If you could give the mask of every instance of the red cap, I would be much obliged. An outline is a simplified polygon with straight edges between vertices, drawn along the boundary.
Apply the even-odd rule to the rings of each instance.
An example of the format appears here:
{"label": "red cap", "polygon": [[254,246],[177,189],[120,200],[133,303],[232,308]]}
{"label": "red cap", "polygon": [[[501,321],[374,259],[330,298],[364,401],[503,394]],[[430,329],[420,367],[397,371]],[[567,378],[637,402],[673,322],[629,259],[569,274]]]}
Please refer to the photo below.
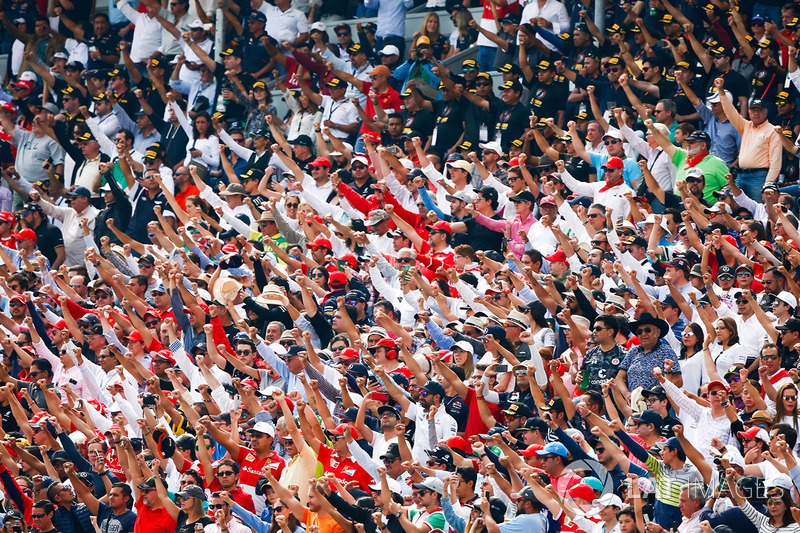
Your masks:
{"label": "red cap", "polygon": [[18,233],[13,236],[18,240],[25,239],[29,239],[35,242],[37,241],[37,236],[34,230],[28,228],[24,228]]}
{"label": "red cap", "polygon": [[10,299],[11,302],[18,302],[25,303],[25,299],[22,295],[16,294],[14,294]]}
{"label": "red cap", "polygon": [[66,323],[64,319],[59,319],[58,321],[54,323],[50,323],[50,326],[57,329],[66,329],[67,327]]}
{"label": "red cap", "polygon": [[785,241],[787,245],[791,246],[792,248],[796,250],[800,249],[798,246],[798,245],[793,239],[789,239]]}
{"label": "red cap", "polygon": [[324,247],[328,249],[328,250],[332,250],[332,245],[330,240],[323,237],[319,237],[310,243],[307,243],[306,246],[308,249],[312,249],[320,247]]}
{"label": "red cap", "polygon": [[453,436],[447,440],[447,444],[449,448],[453,449],[457,449],[465,453],[471,453],[472,448],[470,443],[463,437],[459,436]]}
{"label": "red cap", "polygon": [[509,165],[513,167],[514,166],[519,166],[519,160],[518,156],[513,158],[509,160]]}
{"label": "red cap", "polygon": [[324,166],[329,168],[331,167],[331,163],[327,158],[319,156],[315,160],[308,164],[309,167],[319,167]]}
{"label": "red cap", "polygon": [[547,195],[549,196],[545,196],[539,201],[540,206],[546,204],[552,205],[556,206],[557,204],[555,199],[553,196]]}
{"label": "red cap", "polygon": [[568,263],[567,258],[565,253],[562,249],[558,249],[555,253],[551,254],[552,255],[543,256],[544,259],[551,262],[559,262]]}
{"label": "red cap", "polygon": [[357,432],[354,426],[348,423],[338,425],[335,429],[330,431],[331,434],[339,435],[344,434],[344,431],[349,429],[351,435],[354,440],[358,438]]}
{"label": "red cap", "polygon": [[15,220],[15,219],[14,215],[10,212],[6,211],[2,211],[1,213],[0,211],[0,220],[5,221],[11,224],[13,224]]}
{"label": "red cap", "polygon": [[358,270],[358,263],[356,257],[352,254],[345,254],[340,257],[337,259],[346,261],[350,267],[354,270]]}
{"label": "red cap", "polygon": [[611,169],[624,168],[624,164],[621,158],[614,156],[608,159],[605,164],[602,165],[603,168]]}
{"label": "red cap", "polygon": [[257,384],[254,379],[250,378],[249,378],[242,381],[241,382],[242,385],[247,386],[253,387],[254,389],[258,390],[259,388]]}
{"label": "red cap", "polygon": [[348,347],[341,351],[337,358],[337,359],[342,360],[355,359],[359,358],[359,353],[355,348]]}
{"label": "red cap", "polygon": [[227,254],[230,253],[234,253],[234,254],[239,252],[238,248],[234,245],[233,244],[224,245],[221,249],[222,252]]}
{"label": "red cap", "polygon": [[754,439],[758,433],[762,428],[758,426],[754,426],[746,431],[741,431],[737,432],[737,436],[740,440],[746,438]]}
{"label": "red cap", "polygon": [[348,281],[347,277],[344,273],[339,271],[335,271],[330,274],[328,281],[329,286],[333,287],[334,286],[346,285]]}
{"label": "red cap", "polygon": [[722,236],[722,238],[726,240],[727,242],[733,246],[738,248],[738,245],[734,237],[728,234]]}
{"label": "red cap", "polygon": [[31,91],[34,89],[34,85],[32,82],[25,80],[21,80],[17,82],[12,85],[14,86]]}
{"label": "red cap", "polygon": [[396,349],[396,345],[394,340],[390,338],[381,338],[375,345],[375,347],[382,347],[390,349]]}
{"label": "red cap", "polygon": [[163,350],[159,350],[155,358],[161,359],[165,359],[169,361],[174,365],[176,362],[174,357],[171,351],[165,349]]}
{"label": "red cap", "polygon": [[134,330],[131,334],[126,337],[127,340],[132,341],[143,341],[142,335],[141,334],[138,330]]}
{"label": "red cap", "polygon": [[151,315],[156,318],[160,319],[161,317],[161,313],[158,309],[154,308],[147,308],[143,316],[147,315]]}
{"label": "red cap", "polygon": [[595,498],[595,492],[593,488],[588,485],[584,483],[579,483],[568,490],[569,496],[573,498],[580,498],[587,501],[592,502]]}
{"label": "red cap", "polygon": [[452,231],[451,227],[449,223],[444,221],[439,221],[432,225],[428,227],[428,231],[441,230],[445,231],[452,236]]}
{"label": "red cap", "polygon": [[173,391],[163,391],[165,396],[174,406],[177,405],[178,399],[176,395],[175,395]]}
{"label": "red cap", "polygon": [[3,102],[2,105],[3,110],[15,113],[16,114],[18,110],[17,106],[9,102]]}
{"label": "red cap", "polygon": [[708,383],[707,390],[710,391],[713,386],[718,386],[729,392],[730,391],[729,386],[723,381],[719,380],[715,380]]}
{"label": "red cap", "polygon": [[543,449],[542,445],[534,443],[530,445],[525,449],[517,453],[522,456],[525,457],[532,457],[537,455],[536,452]]}
{"label": "red cap", "polygon": [[370,141],[377,143],[379,143],[382,141],[381,134],[377,132],[370,131],[364,134]]}
{"label": "red cap", "polygon": [[772,244],[769,241],[763,240],[758,242],[765,247],[771,250],[773,249],[773,248]]}

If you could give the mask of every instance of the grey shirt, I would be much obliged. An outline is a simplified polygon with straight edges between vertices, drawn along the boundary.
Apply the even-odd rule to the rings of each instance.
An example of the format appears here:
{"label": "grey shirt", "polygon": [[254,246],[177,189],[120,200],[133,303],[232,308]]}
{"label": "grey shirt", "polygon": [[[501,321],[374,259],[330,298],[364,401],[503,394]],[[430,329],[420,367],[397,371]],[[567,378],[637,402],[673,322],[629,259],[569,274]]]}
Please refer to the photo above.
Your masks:
{"label": "grey shirt", "polygon": [[38,137],[32,132],[18,128],[15,131],[13,143],[18,149],[15,161],[15,167],[20,176],[32,183],[50,179],[42,167],[45,161],[49,160],[54,165],[64,164],[64,150],[55,140],[47,136]]}

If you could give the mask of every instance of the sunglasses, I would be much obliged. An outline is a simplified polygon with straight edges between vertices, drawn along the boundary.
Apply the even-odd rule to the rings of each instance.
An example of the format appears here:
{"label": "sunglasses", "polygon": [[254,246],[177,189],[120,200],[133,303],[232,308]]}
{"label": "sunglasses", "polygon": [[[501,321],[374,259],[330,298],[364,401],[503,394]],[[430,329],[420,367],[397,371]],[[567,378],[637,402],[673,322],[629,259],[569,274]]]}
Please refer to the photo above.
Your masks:
{"label": "sunglasses", "polygon": [[726,379],[726,380],[729,384],[731,383],[735,383],[740,381],[740,376],[732,376]]}
{"label": "sunglasses", "polygon": [[148,328],[152,328],[158,325],[159,324],[159,320],[155,320],[153,321],[145,322],[145,326]]}
{"label": "sunglasses", "polygon": [[237,350],[236,353],[238,355],[248,355],[252,354],[252,350]]}
{"label": "sunglasses", "polygon": [[429,392],[424,390],[423,390],[419,392],[419,396],[420,398],[424,398],[428,396]]}
{"label": "sunglasses", "polygon": [[794,395],[783,395],[782,398],[783,400],[788,401],[797,401],[798,396],[796,394]]}
{"label": "sunglasses", "polygon": [[342,36],[348,36],[352,34],[349,32],[336,32],[336,35],[341,37]]}
{"label": "sunglasses", "polygon": [[399,257],[395,260],[399,263],[414,263],[415,261],[416,260],[408,257]]}
{"label": "sunglasses", "polygon": [[622,141],[620,141],[616,139],[611,139],[613,140],[608,140],[604,141],[604,145],[609,146],[607,145],[616,144]]}
{"label": "sunglasses", "polygon": [[227,504],[209,504],[209,509],[223,509],[225,508]]}
{"label": "sunglasses", "polygon": [[286,203],[285,206],[287,209],[292,208],[298,208],[299,204],[300,203]]}
{"label": "sunglasses", "polygon": [[229,476],[235,475],[235,472],[233,471],[218,471],[217,474],[217,476]]}
{"label": "sunglasses", "polygon": [[284,508],[284,506],[276,506],[274,507],[273,508],[273,512],[277,513],[281,512]]}
{"label": "sunglasses", "polygon": [[761,357],[762,359],[771,360],[776,360],[781,358],[782,357],[778,354],[772,354],[766,355],[768,354],[762,354]]}
{"label": "sunglasses", "polygon": [[713,390],[708,393],[708,395],[712,396],[716,396],[722,393],[724,391],[717,390]]}
{"label": "sunglasses", "polygon": [[602,215],[594,213],[593,214],[589,214],[588,213],[587,218],[597,218],[601,216]]}
{"label": "sunglasses", "polygon": [[486,82],[479,82],[475,84],[477,86],[475,87],[484,86],[490,86],[493,84]]}
{"label": "sunglasses", "polygon": [[654,328],[647,326],[649,327],[643,327],[636,330],[637,335],[645,334],[649,334],[653,332]]}

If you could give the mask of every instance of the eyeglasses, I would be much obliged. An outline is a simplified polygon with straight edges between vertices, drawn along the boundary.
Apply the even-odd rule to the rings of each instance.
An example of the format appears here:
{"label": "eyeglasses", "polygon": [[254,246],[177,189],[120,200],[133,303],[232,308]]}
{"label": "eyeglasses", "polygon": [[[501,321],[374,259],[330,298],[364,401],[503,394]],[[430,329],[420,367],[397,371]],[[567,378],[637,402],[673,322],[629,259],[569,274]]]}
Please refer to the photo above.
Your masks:
{"label": "eyeglasses", "polygon": [[476,85],[476,87],[487,86],[491,86],[492,84],[488,82],[478,82],[474,85]]}
{"label": "eyeglasses", "polygon": [[34,378],[42,373],[42,371],[30,371],[29,374],[29,376]]}
{"label": "eyeglasses", "polygon": [[340,37],[344,36],[348,36],[352,34],[349,32],[336,32],[336,35]]}
{"label": "eyeglasses", "polygon": [[153,321],[145,322],[145,326],[148,328],[152,328],[158,325],[160,321],[159,320],[155,320]]}
{"label": "eyeglasses", "polygon": [[654,328],[647,326],[649,327],[643,327],[636,330],[637,335],[647,334],[651,334],[654,330]]}
{"label": "eyeglasses", "polygon": [[300,203],[286,203],[285,206],[287,209],[294,208],[298,208],[299,204]]}
{"label": "eyeglasses", "polygon": [[703,181],[703,179],[701,178],[692,177],[688,177],[684,180],[688,183],[699,183]]}
{"label": "eyeglasses", "polygon": [[419,490],[418,493],[419,496],[423,496],[432,492],[433,491],[427,490]]}
{"label": "eyeglasses", "polygon": [[592,246],[601,246],[607,244],[607,241],[601,240],[592,240],[591,243]]}
{"label": "eyeglasses", "polygon": [[709,394],[711,396],[716,396],[722,393],[724,391],[716,390],[712,390],[714,391],[709,391],[708,395]]}
{"label": "eyeglasses", "polygon": [[463,69],[462,67],[462,72],[466,73],[469,72],[473,72],[477,70],[476,68],[472,67],[464,67]]}
{"label": "eyeglasses", "polygon": [[274,507],[273,508],[273,512],[277,513],[282,511],[284,508],[284,506],[276,506]]}
{"label": "eyeglasses", "polygon": [[399,263],[414,263],[415,261],[415,259],[408,257],[399,257],[395,260]]}
{"label": "eyeglasses", "polygon": [[217,472],[217,476],[230,476],[235,475],[235,472],[231,470],[232,471],[219,471]]}
{"label": "eyeglasses", "polygon": [[425,390],[423,390],[419,392],[419,396],[420,398],[424,398],[428,396],[429,394],[429,392]]}
{"label": "eyeglasses", "polygon": [[603,453],[605,452],[605,448],[601,447],[597,447],[596,446],[595,451],[598,454]]}
{"label": "eyeglasses", "polygon": [[617,72],[621,69],[618,67],[612,67],[607,69],[608,72]]}
{"label": "eyeglasses", "polygon": [[618,140],[619,139],[610,139],[612,140],[608,140],[604,141],[604,145],[608,146],[606,145],[616,144],[622,141]]}
{"label": "eyeglasses", "polygon": [[25,305],[24,303],[18,302],[11,302],[9,305],[12,307],[24,307]]}
{"label": "eyeglasses", "polygon": [[794,395],[783,395],[782,398],[783,400],[788,401],[797,401],[798,396],[796,394]]}
{"label": "eyeglasses", "polygon": [[735,274],[738,277],[747,277],[752,276],[752,274],[748,272],[740,272]]}
{"label": "eyeglasses", "polygon": [[735,383],[740,381],[740,376],[732,376],[728,378],[726,378],[726,380],[729,384],[731,383]]}
{"label": "eyeglasses", "polygon": [[33,514],[30,516],[34,519],[40,519],[44,517],[46,515],[44,514]]}
{"label": "eyeglasses", "polygon": [[784,502],[780,499],[770,499],[766,501],[767,505],[779,505],[783,503]]}
{"label": "eyeglasses", "polygon": [[324,274],[322,273],[312,273],[310,277],[315,278],[324,278]]}
{"label": "eyeglasses", "polygon": [[209,509],[221,509],[225,508],[227,504],[209,504]]}
{"label": "eyeglasses", "polygon": [[738,297],[735,301],[736,304],[739,305],[740,305],[748,303],[749,302],[745,299],[740,299]]}
{"label": "eyeglasses", "polygon": [[427,462],[427,466],[436,466],[440,464],[438,461],[432,460],[428,460]]}
{"label": "eyeglasses", "polygon": [[702,397],[700,398],[707,399],[709,395],[706,391],[706,393],[702,393],[700,396]]}
{"label": "eyeglasses", "polygon": [[762,354],[761,357],[762,359],[771,360],[776,360],[781,358],[782,357],[778,354]]}

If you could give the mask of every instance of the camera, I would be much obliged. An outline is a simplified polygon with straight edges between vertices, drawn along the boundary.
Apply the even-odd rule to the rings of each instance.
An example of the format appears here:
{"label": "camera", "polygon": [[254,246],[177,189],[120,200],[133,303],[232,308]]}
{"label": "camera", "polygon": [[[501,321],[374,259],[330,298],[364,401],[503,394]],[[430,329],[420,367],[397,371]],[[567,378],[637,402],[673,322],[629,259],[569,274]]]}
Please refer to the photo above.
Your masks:
{"label": "camera", "polygon": [[149,393],[144,393],[142,399],[143,407],[150,407],[155,408],[157,401],[157,396],[153,394]]}
{"label": "camera", "polygon": [[244,263],[242,256],[238,254],[230,254],[224,258],[220,263],[220,268],[224,270],[241,267]]}

